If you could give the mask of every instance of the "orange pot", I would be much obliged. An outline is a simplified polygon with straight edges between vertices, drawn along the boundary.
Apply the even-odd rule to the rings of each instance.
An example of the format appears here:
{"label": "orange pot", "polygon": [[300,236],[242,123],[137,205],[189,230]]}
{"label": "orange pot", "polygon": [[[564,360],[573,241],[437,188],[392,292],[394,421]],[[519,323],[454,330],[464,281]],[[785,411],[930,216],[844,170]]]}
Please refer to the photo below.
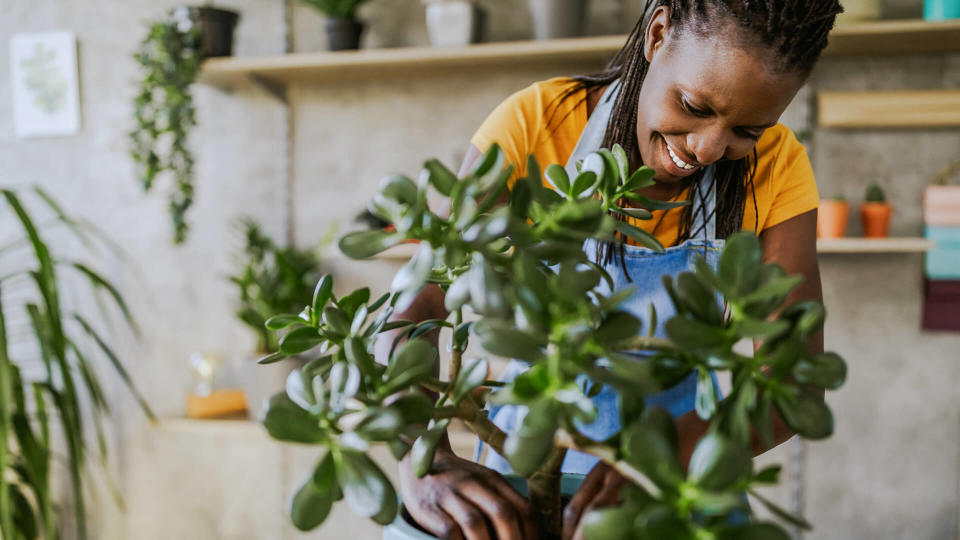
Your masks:
{"label": "orange pot", "polygon": [[871,238],[884,238],[888,236],[889,225],[893,209],[892,205],[888,203],[874,202],[861,204],[860,209],[864,237]]}
{"label": "orange pot", "polygon": [[844,237],[849,213],[849,205],[846,201],[836,200],[821,200],[818,211],[817,228],[817,236],[820,238],[837,238]]}

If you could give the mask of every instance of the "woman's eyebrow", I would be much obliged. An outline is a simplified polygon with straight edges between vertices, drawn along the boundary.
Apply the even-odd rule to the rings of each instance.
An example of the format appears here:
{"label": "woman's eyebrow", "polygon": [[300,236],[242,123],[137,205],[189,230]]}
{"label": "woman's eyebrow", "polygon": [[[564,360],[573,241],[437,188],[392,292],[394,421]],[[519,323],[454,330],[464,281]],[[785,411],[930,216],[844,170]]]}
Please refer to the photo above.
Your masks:
{"label": "woman's eyebrow", "polygon": [[[714,107],[709,97],[701,95],[694,91],[690,88],[681,84],[676,85],[684,98],[694,102],[695,105],[704,109],[709,112],[718,112],[716,107]],[[774,126],[778,123],[775,121],[763,124],[747,125],[742,125],[737,127],[748,129],[767,129]]]}

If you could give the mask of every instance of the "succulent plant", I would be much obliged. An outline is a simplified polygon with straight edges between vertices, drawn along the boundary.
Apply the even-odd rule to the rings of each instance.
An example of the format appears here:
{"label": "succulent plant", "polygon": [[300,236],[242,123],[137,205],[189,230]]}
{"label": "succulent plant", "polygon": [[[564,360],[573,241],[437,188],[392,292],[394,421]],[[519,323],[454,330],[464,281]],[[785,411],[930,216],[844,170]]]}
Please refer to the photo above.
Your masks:
{"label": "succulent plant", "polygon": [[871,183],[867,188],[865,198],[866,202],[871,203],[881,203],[886,202],[885,192],[879,185],[875,183]]}
{"label": "succulent plant", "polygon": [[[525,477],[543,538],[558,532],[560,466],[568,449],[594,454],[629,480],[620,506],[587,515],[587,538],[789,538],[780,526],[771,523],[727,524],[726,516],[748,509],[740,493],[778,480],[779,466],[754,471],[751,456],[751,430],[770,445],[773,409],[801,436],[818,440],[833,433],[832,411],[812,389],[835,389],[845,381],[846,365],[837,354],[810,352],[809,340],[824,325],[824,307],[813,300],[783,305],[802,277],[787,275],[778,264],[762,264],[762,247],[756,235],[744,231],[728,238],[716,271],[701,258],[690,272],[662,280],[678,312],[666,322],[666,338],[655,337],[656,312],[647,325],[622,307],[631,291],[614,289],[604,268],[590,260],[581,247],[586,238],[609,240],[619,233],[655,250],[664,249],[649,233],[612,217],[612,212],[649,220],[651,209],[670,206],[636,193],[653,182],[653,171],[647,167],[631,172],[623,148],[603,149],[582,160],[574,179],[558,164],[543,171],[556,190],[544,188],[539,165],[531,157],[525,175],[508,191],[513,166],[504,166],[504,153],[494,144],[467,176],[460,178],[437,160],[427,161],[417,180],[395,174],[384,179],[370,206],[372,213],[396,226],[394,231],[367,230],[343,236],[339,248],[351,258],[366,259],[409,238],[420,241],[415,256],[395,275],[390,292],[373,300],[367,287],[336,298],[331,275],[320,279],[311,302],[298,314],[280,314],[265,322],[270,329],[287,329],[277,352],[260,360],[271,363],[296,354],[313,358],[288,378],[286,391],[272,396],[263,420],[267,430],[277,440],[319,445],[324,451],[315,469],[292,499],[291,518],[304,531],[322,524],[334,503],[344,498],[354,511],[383,525],[393,521],[398,510],[395,488],[367,453],[373,445],[386,445],[398,460],[409,453],[417,475],[429,473],[438,444],[452,419],[460,419]],[[665,410],[645,406],[644,398],[694,373],[700,377],[695,412],[710,424],[684,472],[678,459],[676,424]],[[620,391],[622,431],[604,441],[591,440],[578,429],[598,413],[591,399],[604,383]],[[428,283],[443,288],[449,317],[418,322],[391,319]],[[488,353],[527,361],[531,368],[508,383],[487,380],[488,359],[464,357],[469,339],[476,339]],[[486,416],[486,404],[524,405],[530,409],[517,433],[504,433]],[[440,328],[450,329],[450,378],[436,378],[433,367],[439,352],[423,335]],[[399,330],[386,366],[375,362],[372,350],[379,333]],[[729,396],[720,402],[710,382],[710,371],[729,371],[734,385]],[[450,215],[442,218],[427,207],[428,190],[449,199]],[[758,496],[777,516],[806,529],[808,523]],[[752,355],[733,350],[742,339],[763,342]],[[618,206],[624,197],[648,209]],[[480,320],[464,321],[468,307]],[[719,294],[730,308],[725,312],[716,300]],[[430,399],[419,388],[431,389],[438,397]],[[627,352],[645,351],[645,360]]]}

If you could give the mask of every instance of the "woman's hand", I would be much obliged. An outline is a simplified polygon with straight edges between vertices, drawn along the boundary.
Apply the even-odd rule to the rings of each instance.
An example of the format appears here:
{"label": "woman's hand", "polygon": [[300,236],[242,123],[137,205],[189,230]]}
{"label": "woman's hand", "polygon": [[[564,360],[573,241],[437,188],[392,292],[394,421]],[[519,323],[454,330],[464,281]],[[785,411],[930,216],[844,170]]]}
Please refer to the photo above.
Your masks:
{"label": "woman's hand", "polygon": [[537,540],[528,501],[511,487],[501,475],[490,469],[458,457],[449,449],[442,446],[437,450],[430,473],[421,478],[416,478],[408,455],[400,462],[399,471],[400,487],[405,507],[420,526],[439,538],[465,540]]}
{"label": "woman's hand", "polygon": [[562,536],[563,540],[583,540],[583,532],[580,524],[581,518],[593,510],[608,506],[616,505],[619,500],[621,488],[627,481],[623,476],[603,462],[599,462],[586,477],[570,503],[566,507],[563,514],[563,527]]}

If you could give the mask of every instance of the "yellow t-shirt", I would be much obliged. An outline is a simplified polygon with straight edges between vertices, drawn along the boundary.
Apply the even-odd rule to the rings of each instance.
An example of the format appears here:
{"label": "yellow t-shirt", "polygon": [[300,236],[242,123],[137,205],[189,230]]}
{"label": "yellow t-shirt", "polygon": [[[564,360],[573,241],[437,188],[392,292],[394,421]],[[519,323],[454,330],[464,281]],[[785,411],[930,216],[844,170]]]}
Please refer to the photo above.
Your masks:
{"label": "yellow t-shirt", "polygon": [[[471,143],[484,153],[494,141],[500,144],[508,162],[516,166],[515,178],[526,175],[526,155],[533,154],[543,170],[550,163],[566,164],[587,123],[586,89],[578,90],[559,105],[555,99],[574,82],[568,78],[560,77],[535,83],[513,94],[494,109],[471,138]],[[742,226],[743,230],[761,231],[803,213],[818,207],[819,197],[811,165],[805,150],[788,127],[778,124],[765,131],[756,145],[758,160],[754,182],[757,207],[755,212],[752,194],[748,192]],[[675,245],[677,237],[682,209],[654,211],[652,220],[631,220],[632,224],[650,232],[663,216],[655,236],[665,246]],[[684,200],[688,198],[687,189],[677,199]]]}

